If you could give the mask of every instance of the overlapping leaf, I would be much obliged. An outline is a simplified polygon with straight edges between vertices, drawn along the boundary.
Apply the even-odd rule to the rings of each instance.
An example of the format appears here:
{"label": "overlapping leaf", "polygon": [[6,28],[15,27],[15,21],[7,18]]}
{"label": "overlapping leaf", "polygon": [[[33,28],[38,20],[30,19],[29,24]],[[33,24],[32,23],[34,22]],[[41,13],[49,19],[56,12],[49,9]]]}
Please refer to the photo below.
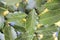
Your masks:
{"label": "overlapping leaf", "polygon": [[25,25],[28,35],[27,33],[28,36],[26,40],[33,40],[33,36],[34,32],[36,25],[35,27],[36,23],[35,24],[36,20],[36,14],[34,13],[36,13],[34,9],[29,13],[26,24],[26,27]]}
{"label": "overlapping leaf", "polygon": [[17,12],[18,13],[11,13],[6,16],[6,17],[8,20],[8,22],[15,22],[15,24],[19,26],[20,24],[20,26],[23,25],[22,19],[26,17],[26,14]]}
{"label": "overlapping leaf", "polygon": [[16,31],[25,32],[26,32],[26,29],[23,27],[15,25],[14,27]]}
{"label": "overlapping leaf", "polygon": [[0,15],[3,15],[4,12],[8,10],[2,7],[0,7]]}
{"label": "overlapping leaf", "polygon": [[1,14],[0,16],[0,28],[1,30],[4,26],[4,18]]}
{"label": "overlapping leaf", "polygon": [[[38,30],[37,29],[37,33],[41,33],[45,35],[45,36],[51,34],[52,34],[52,33],[57,31],[57,27],[53,25],[54,26],[49,26],[43,27]],[[53,28],[54,28],[54,29],[53,30]]]}
{"label": "overlapping leaf", "polygon": [[41,15],[40,16],[40,23],[45,24],[43,25],[48,25],[46,24],[50,25],[53,24],[58,21],[60,20],[60,16],[59,18],[60,14],[60,9],[56,10],[50,11]]}
{"label": "overlapping leaf", "polygon": [[[47,39],[52,40],[53,40],[53,33],[56,32],[57,32],[57,27],[53,25],[51,26],[47,26],[43,27],[38,30],[37,29],[37,33],[43,34],[43,36],[42,40],[49,40]],[[53,30],[53,28],[54,28],[54,29]]]}
{"label": "overlapping leaf", "polygon": [[13,40],[11,29],[11,27],[10,26],[6,26],[5,28],[4,26],[3,32],[5,36],[5,40]]}
{"label": "overlapping leaf", "polygon": [[44,6],[50,10],[55,10],[60,8],[60,3],[46,3]]}

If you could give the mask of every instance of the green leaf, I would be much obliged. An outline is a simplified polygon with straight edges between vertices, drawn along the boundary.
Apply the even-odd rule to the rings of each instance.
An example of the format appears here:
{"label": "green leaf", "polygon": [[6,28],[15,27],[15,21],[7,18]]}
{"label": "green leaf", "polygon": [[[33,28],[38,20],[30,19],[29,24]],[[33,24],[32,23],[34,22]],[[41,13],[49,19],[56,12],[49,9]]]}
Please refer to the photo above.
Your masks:
{"label": "green leaf", "polygon": [[26,27],[25,25],[27,32],[27,34],[28,36],[26,40],[33,40],[34,35],[33,37],[34,34],[34,31],[36,27],[35,25],[36,25],[35,21],[36,23],[36,13],[34,9],[29,13],[26,23]]}
{"label": "green leaf", "polygon": [[59,40],[60,40],[60,26],[59,28],[58,39]]}
{"label": "green leaf", "polygon": [[40,40],[54,40],[53,36],[51,34],[50,36],[48,35],[46,36],[45,36]]}
{"label": "green leaf", "polygon": [[60,20],[60,16],[59,18],[60,14],[60,10],[59,9],[57,10],[49,11],[46,13],[40,15],[40,23],[44,24],[45,25],[51,25]]}
{"label": "green leaf", "polygon": [[2,7],[0,7],[0,15],[3,15],[4,12],[8,10]]}
{"label": "green leaf", "polygon": [[15,25],[14,27],[16,31],[25,32],[26,32],[25,28],[20,26]]}
{"label": "green leaf", "polygon": [[20,2],[18,8],[18,10],[24,12],[27,4],[23,2]]}
{"label": "green leaf", "polygon": [[47,0],[35,0],[36,2],[36,8],[39,14],[47,7],[43,6],[46,4]]}
{"label": "green leaf", "polygon": [[14,5],[19,2],[21,2],[21,0],[6,0],[4,1],[8,4],[6,5]]}
{"label": "green leaf", "polygon": [[4,26],[4,16],[0,15],[0,28],[1,30]]}
{"label": "green leaf", "polygon": [[[32,10],[28,15],[27,20],[25,25],[26,33],[23,34],[23,35],[16,39],[17,40],[33,40],[35,27],[36,23],[35,24],[36,19],[36,15],[35,12],[36,14],[35,10]],[[34,21],[33,22],[33,20],[34,20]],[[21,37],[22,37],[22,38],[21,39]]]}
{"label": "green leaf", "polygon": [[54,0],[51,2],[56,2],[60,3],[60,0]]}
{"label": "green leaf", "polygon": [[50,10],[55,10],[60,8],[60,3],[46,3],[44,6]]}
{"label": "green leaf", "polygon": [[44,36],[51,35],[52,35],[54,31],[55,33],[57,30],[57,26],[53,25],[50,26],[46,26],[42,27],[35,32],[40,33],[46,35]]}
{"label": "green leaf", "polygon": [[13,11],[17,10],[16,6],[10,5],[6,8],[11,12],[15,12]]}
{"label": "green leaf", "polygon": [[0,7],[6,8],[7,7],[5,3],[3,2],[5,1],[0,1]]}
{"label": "green leaf", "polygon": [[11,22],[15,22],[17,24],[15,25],[22,26],[23,24],[22,19],[26,17],[27,15],[25,13],[21,13],[17,12],[18,13],[10,13],[5,17],[9,20],[6,21]]}
{"label": "green leaf", "polygon": [[43,34],[43,38],[40,40],[53,40],[54,38],[53,37],[53,33],[56,32],[57,32],[57,26],[53,25],[49,26],[46,26],[42,27],[38,30],[35,32],[42,34]]}
{"label": "green leaf", "polygon": [[38,40],[38,37],[34,36],[33,40]]}
{"label": "green leaf", "polygon": [[25,33],[23,33],[17,37],[16,40],[26,40],[27,36],[27,34]]}
{"label": "green leaf", "polygon": [[12,36],[11,27],[9,26],[5,26],[3,30],[3,32],[5,36],[5,40],[14,40]]}
{"label": "green leaf", "polygon": [[46,0],[34,0],[36,1],[36,5],[37,7],[41,7],[41,5],[43,5],[48,1]]}

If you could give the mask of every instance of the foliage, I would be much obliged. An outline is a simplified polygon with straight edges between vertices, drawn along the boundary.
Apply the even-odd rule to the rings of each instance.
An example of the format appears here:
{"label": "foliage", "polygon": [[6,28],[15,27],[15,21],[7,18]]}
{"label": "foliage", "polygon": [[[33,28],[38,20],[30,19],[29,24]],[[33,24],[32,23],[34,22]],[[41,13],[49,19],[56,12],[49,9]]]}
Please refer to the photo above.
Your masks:
{"label": "foliage", "polygon": [[57,23],[58,22],[60,21],[60,16],[59,18],[60,14],[60,0],[0,0],[0,35],[4,34],[2,35],[4,35],[3,38],[0,38],[2,40],[4,37],[4,40],[54,40],[55,39],[60,40],[60,37],[59,39],[60,35],[60,23],[58,26]]}

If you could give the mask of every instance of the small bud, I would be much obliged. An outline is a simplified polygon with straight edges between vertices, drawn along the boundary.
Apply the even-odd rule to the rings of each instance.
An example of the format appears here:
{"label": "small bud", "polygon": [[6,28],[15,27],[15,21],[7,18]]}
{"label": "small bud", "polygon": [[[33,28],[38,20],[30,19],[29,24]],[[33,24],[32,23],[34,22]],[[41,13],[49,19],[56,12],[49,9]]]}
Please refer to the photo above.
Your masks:
{"label": "small bud", "polygon": [[25,1],[28,2],[28,0]]}
{"label": "small bud", "polygon": [[42,39],[43,38],[43,34],[38,34],[38,38]]}
{"label": "small bud", "polygon": [[43,24],[37,24],[37,28],[40,28],[42,25]]}
{"label": "small bud", "polygon": [[48,0],[47,3],[53,2],[52,1],[52,0]]}
{"label": "small bud", "polygon": [[24,22],[26,22],[26,19],[23,19]]}
{"label": "small bud", "polygon": [[10,12],[8,10],[4,12],[3,15],[5,16]]}
{"label": "small bud", "polygon": [[49,11],[47,8],[39,15],[41,15]]}
{"label": "small bud", "polygon": [[60,27],[60,21],[59,21],[55,23],[55,25]]}
{"label": "small bud", "polygon": [[54,40],[58,40],[57,36],[56,38],[55,36]]}
{"label": "small bud", "polygon": [[16,3],[16,7],[19,7],[19,3]]}

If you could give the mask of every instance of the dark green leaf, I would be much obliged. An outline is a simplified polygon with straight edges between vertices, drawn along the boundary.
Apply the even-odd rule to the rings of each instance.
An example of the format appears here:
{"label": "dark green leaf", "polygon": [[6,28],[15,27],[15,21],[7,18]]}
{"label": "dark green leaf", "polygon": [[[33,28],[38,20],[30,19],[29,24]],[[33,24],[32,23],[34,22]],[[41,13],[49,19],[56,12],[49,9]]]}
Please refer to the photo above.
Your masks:
{"label": "dark green leaf", "polygon": [[25,32],[26,32],[25,28],[20,26],[15,25],[14,27],[16,31]]}

